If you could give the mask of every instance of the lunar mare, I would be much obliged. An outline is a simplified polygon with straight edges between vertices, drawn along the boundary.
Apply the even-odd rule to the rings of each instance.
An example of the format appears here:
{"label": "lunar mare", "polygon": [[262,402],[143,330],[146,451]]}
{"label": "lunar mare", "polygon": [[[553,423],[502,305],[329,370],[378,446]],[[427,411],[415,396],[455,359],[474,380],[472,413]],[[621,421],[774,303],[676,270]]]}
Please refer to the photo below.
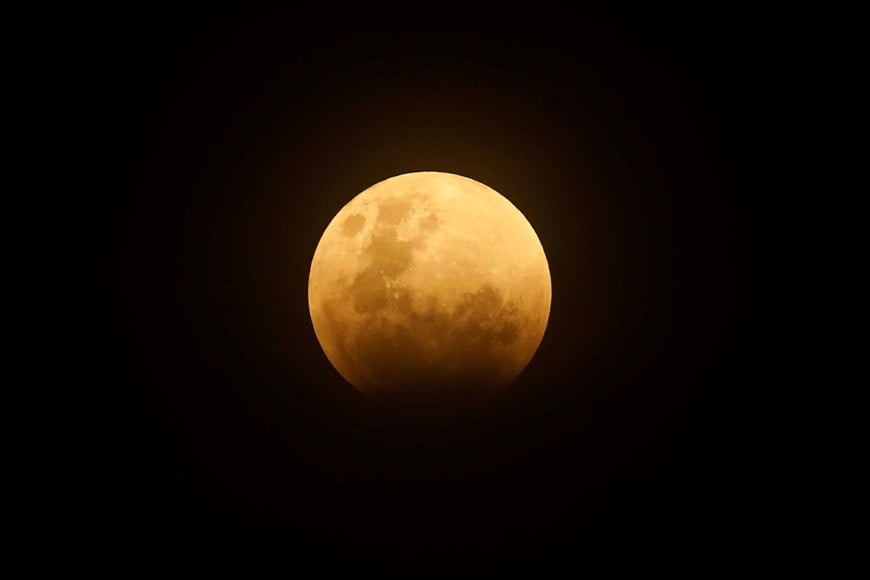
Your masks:
{"label": "lunar mare", "polygon": [[443,172],[418,172],[391,177],[364,190],[340,210],[327,227],[315,251],[310,272],[308,294],[310,312],[315,333],[328,359],[342,376],[359,390],[378,399],[409,402],[456,404],[485,397],[512,381],[526,367],[542,340],[550,311],[551,281],[546,257],[535,231],[518,209],[494,190],[469,178]]}

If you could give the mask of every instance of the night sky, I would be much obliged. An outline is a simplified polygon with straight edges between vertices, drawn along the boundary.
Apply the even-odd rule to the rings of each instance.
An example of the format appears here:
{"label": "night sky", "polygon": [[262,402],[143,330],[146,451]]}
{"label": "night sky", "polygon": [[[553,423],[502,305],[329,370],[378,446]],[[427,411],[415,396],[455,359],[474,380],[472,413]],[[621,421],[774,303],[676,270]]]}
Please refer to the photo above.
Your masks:
{"label": "night sky", "polygon": [[[100,561],[134,568],[178,561],[219,568],[228,562],[269,562],[288,573],[314,566],[323,571],[440,573],[556,570],[585,571],[594,562],[616,567],[670,563],[741,566],[766,549],[770,343],[768,213],[773,202],[762,178],[769,99],[770,18],[750,13],[652,11],[470,12],[460,7],[415,6],[396,13],[345,13],[336,6],[319,10],[108,12],[79,39],[82,56],[75,83],[101,176],[85,200],[96,285],[88,347],[94,362],[88,382],[87,455],[76,471],[83,495],[71,501],[87,523],[80,531]],[[534,226],[549,259],[553,294],[549,325],[539,350],[523,374],[488,407],[427,424],[384,409],[360,396],[329,364],[313,332],[307,305],[308,268],[318,239],[335,213],[357,193],[389,176],[419,170],[447,171],[481,181],[511,200]]]}

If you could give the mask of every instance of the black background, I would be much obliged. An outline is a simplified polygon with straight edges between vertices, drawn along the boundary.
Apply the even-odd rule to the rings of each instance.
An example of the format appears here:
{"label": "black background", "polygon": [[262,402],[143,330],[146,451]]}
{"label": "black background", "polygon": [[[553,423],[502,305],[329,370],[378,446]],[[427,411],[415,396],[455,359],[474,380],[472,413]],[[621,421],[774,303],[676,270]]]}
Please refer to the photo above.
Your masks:
{"label": "black background", "polygon": [[[773,130],[776,56],[782,48],[773,15],[719,11],[471,11],[466,7],[409,7],[394,12],[334,8],[100,13],[77,41],[82,49],[75,78],[92,159],[99,159],[100,177],[84,201],[94,260],[96,322],[86,338],[90,355],[86,457],[76,470],[82,494],[69,500],[82,512],[76,534],[86,539],[94,557],[136,567],[184,560],[199,565],[268,561],[289,571],[307,569],[436,573],[586,569],[592,564],[644,566],[659,562],[740,567],[770,551],[776,514],[771,445],[773,332],[768,215],[777,200],[762,175]],[[415,170],[444,170],[477,179],[508,197],[533,224],[548,256],[554,288],[550,322],[540,349],[523,374],[489,408],[425,426],[376,407],[343,382],[320,350],[307,313],[307,275],[314,248],[329,220],[352,196],[386,177]]]}

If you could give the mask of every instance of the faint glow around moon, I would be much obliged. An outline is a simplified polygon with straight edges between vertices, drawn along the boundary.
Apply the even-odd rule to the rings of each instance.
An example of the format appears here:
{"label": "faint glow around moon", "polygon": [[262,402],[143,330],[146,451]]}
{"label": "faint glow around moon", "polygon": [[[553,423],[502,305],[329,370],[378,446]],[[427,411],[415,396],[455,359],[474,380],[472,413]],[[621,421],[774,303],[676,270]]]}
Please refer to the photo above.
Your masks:
{"label": "faint glow around moon", "polygon": [[346,380],[366,395],[387,401],[452,405],[481,399],[512,381],[525,368],[539,346],[547,324],[551,301],[551,278],[543,248],[532,226],[513,204],[490,187],[468,178],[443,172],[415,172],[392,177],[369,187],[344,206],[327,226],[313,256],[308,287],[309,308],[316,335],[329,361]]}

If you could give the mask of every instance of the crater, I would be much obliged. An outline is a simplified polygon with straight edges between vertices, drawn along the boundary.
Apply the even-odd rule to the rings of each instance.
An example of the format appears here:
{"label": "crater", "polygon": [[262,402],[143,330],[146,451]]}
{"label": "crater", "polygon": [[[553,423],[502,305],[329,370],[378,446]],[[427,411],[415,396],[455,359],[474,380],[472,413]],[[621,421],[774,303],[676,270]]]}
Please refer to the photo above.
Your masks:
{"label": "crater", "polygon": [[519,335],[519,324],[517,323],[518,307],[516,303],[504,301],[501,291],[486,283],[473,293],[466,293],[453,314],[456,318],[454,334],[456,343],[462,347],[471,349],[473,345],[489,348],[499,343],[504,346],[508,346],[515,342]]}
{"label": "crater", "polygon": [[343,235],[350,237],[354,237],[361,231],[365,224],[366,218],[361,214],[353,214],[344,220],[341,231]]}
{"label": "crater", "polygon": [[413,205],[409,199],[402,199],[390,197],[380,201],[379,207],[378,220],[389,225],[396,225],[406,219],[410,213]]}
{"label": "crater", "polygon": [[492,318],[496,312],[504,303],[503,299],[500,292],[490,284],[483,284],[476,292],[464,294],[462,300],[456,310],[456,315],[467,318],[470,322],[480,324]]}
{"label": "crater", "polygon": [[381,309],[387,304],[387,289],[386,284],[382,276],[375,270],[371,268],[367,268],[357,274],[349,290],[353,300],[354,308],[357,313],[371,313]]}
{"label": "crater", "polygon": [[365,253],[371,257],[371,268],[374,272],[393,277],[398,275],[408,269],[412,261],[413,243],[405,241],[401,241],[397,239],[395,228],[385,228],[381,231],[375,232],[369,245],[365,248]]}
{"label": "crater", "polygon": [[519,333],[519,329],[518,324],[511,322],[506,322],[498,333],[498,337],[499,341],[502,345],[507,346],[511,344],[517,340]]}
{"label": "crater", "polygon": [[430,233],[437,229],[440,224],[439,218],[433,213],[421,219],[419,224],[420,228],[423,232]]}

